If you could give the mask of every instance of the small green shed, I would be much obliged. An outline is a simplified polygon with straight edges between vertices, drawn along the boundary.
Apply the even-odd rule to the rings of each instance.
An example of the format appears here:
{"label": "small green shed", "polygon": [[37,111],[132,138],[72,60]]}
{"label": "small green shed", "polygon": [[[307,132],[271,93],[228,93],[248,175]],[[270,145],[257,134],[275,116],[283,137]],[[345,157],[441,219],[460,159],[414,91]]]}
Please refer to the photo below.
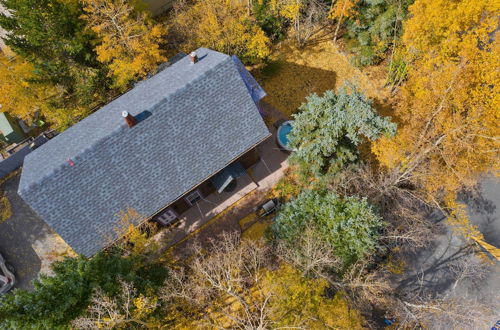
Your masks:
{"label": "small green shed", "polygon": [[0,111],[0,140],[8,144],[18,143],[26,139],[26,136],[14,118],[8,114]]}

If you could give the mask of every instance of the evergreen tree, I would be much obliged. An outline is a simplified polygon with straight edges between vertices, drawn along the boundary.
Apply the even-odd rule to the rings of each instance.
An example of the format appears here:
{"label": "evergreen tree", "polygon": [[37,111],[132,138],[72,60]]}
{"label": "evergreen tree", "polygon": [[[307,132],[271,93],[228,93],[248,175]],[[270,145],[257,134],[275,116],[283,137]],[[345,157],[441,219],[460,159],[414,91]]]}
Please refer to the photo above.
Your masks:
{"label": "evergreen tree", "polygon": [[380,117],[373,108],[370,101],[361,93],[351,86],[350,94],[345,87],[340,89],[337,94],[330,90],[321,97],[315,94],[310,95],[307,100],[299,109],[299,113],[294,115],[293,129],[289,135],[290,145],[295,150],[290,158],[291,162],[298,165],[301,173],[305,177],[312,175],[317,177],[336,173],[346,165],[357,160],[358,156],[357,146],[366,139],[372,141],[377,139],[383,134],[393,136],[396,130],[396,125],[387,118]]}
{"label": "evergreen tree", "polygon": [[68,105],[69,101],[79,104],[91,104],[95,99],[97,91],[103,87],[102,79],[103,75],[95,54],[92,48],[92,41],[95,37],[92,31],[88,30],[84,20],[80,18],[83,12],[79,2],[75,0],[62,1],[58,0],[0,0],[0,4],[9,11],[0,15],[0,27],[8,32],[5,42],[13,51],[34,65],[37,79],[51,82],[64,88],[65,92],[63,107]]}
{"label": "evergreen tree", "polygon": [[361,199],[355,196],[342,198],[330,191],[320,191],[306,190],[293,200],[287,203],[280,212],[272,226],[272,231],[276,239],[284,241],[292,249],[301,250],[300,238],[307,229],[313,229],[318,240],[322,240],[332,249],[334,254],[342,260],[344,266],[348,266],[369,252],[374,250],[377,244],[378,231],[383,225],[382,221],[365,199]]}
{"label": "evergreen tree", "polygon": [[52,329],[69,328],[70,321],[82,314],[89,304],[94,289],[98,289],[106,295],[112,297],[119,295],[121,288],[120,281],[133,283],[139,292],[143,293],[159,287],[165,278],[167,269],[156,265],[144,266],[141,257],[122,257],[115,254],[101,253],[90,259],[84,257],[68,258],[53,265],[54,276],[50,277],[42,276],[40,280],[34,281],[34,291],[15,290],[12,294],[5,295],[0,297],[0,329],[24,329],[28,328],[41,329]]}
{"label": "evergreen tree", "polygon": [[285,37],[286,33],[289,23],[286,18],[279,13],[277,4],[275,0],[262,0],[260,1],[255,1],[253,4],[252,12],[258,24],[269,38],[273,41],[281,40]]}
{"label": "evergreen tree", "polygon": [[391,45],[399,38],[402,33],[402,21],[406,18],[409,6],[414,0],[363,0],[358,3],[356,15],[347,21],[347,32],[345,36],[347,47],[356,55],[353,59],[355,65],[362,66],[375,64],[381,61]]}

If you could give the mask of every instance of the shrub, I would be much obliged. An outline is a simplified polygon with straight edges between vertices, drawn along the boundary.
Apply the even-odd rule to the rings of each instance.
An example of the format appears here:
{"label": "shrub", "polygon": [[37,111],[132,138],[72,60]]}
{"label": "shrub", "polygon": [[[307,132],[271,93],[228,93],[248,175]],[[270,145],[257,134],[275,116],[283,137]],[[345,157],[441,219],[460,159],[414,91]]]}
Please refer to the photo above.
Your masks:
{"label": "shrub", "polygon": [[310,176],[319,178],[324,175],[329,175],[337,173],[347,165],[358,160],[358,145],[367,140],[371,141],[376,140],[382,135],[393,136],[396,130],[396,126],[388,117],[384,118],[378,115],[372,106],[372,102],[353,86],[348,84],[350,91],[342,87],[337,94],[332,91],[326,91],[322,98],[314,93],[307,98],[307,102],[301,105],[299,113],[294,115],[293,129],[289,135],[290,146],[295,150],[290,159],[291,163],[298,165],[299,170],[303,178]]}
{"label": "shrub", "polygon": [[44,276],[34,282],[34,290],[30,292],[22,290],[16,290],[11,294],[0,297],[0,327],[9,329],[14,328],[32,328],[41,329],[68,328],[69,322],[83,313],[89,304],[94,289],[98,289],[108,296],[113,297],[120,293],[120,280],[132,283],[142,293],[158,288],[163,282],[167,274],[167,270],[158,265],[144,266],[141,259],[137,257],[123,257],[110,253],[99,253],[90,259],[82,256],[75,258],[68,258],[53,265],[54,276],[50,277]]}
{"label": "shrub", "polygon": [[307,228],[313,228],[317,235],[317,239],[326,242],[332,249],[334,254],[342,260],[344,266],[348,266],[368,253],[374,250],[377,245],[378,231],[384,224],[365,198],[360,198],[355,196],[342,198],[331,192],[324,190],[319,191],[305,190],[298,197],[284,205],[272,226],[272,230],[275,239],[288,243],[289,247],[295,249],[302,249],[296,243]]}

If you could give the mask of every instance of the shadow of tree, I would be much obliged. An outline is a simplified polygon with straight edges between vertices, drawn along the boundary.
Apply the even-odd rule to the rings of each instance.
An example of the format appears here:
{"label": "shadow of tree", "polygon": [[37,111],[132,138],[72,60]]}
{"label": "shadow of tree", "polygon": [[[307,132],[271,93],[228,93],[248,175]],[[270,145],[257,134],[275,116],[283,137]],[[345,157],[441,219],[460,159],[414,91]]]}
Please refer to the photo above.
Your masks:
{"label": "shadow of tree", "polygon": [[496,210],[496,206],[493,201],[490,200],[485,197],[484,196],[479,186],[478,188],[471,190],[464,190],[458,193],[458,199],[459,201],[467,204],[470,209],[474,212],[483,215],[494,214]]}
{"label": "shadow of tree", "polygon": [[306,96],[312,93],[322,94],[327,90],[336,88],[336,73],[331,71],[319,69],[280,60],[270,63],[265,67],[259,70],[252,71],[252,73],[266,91],[268,95],[265,99],[265,101],[283,113],[289,118],[305,100]]}
{"label": "shadow of tree", "polygon": [[392,121],[397,123],[399,127],[402,123],[402,119],[398,117],[395,111],[395,103],[385,100],[381,100],[377,98],[373,99],[373,106],[381,116],[390,116],[392,117]]}
{"label": "shadow of tree", "polygon": [[[500,181],[492,177],[485,177],[474,189],[465,190],[461,191],[458,196],[458,201],[466,205],[471,223],[479,229],[483,235],[486,242],[500,248],[500,225],[498,213],[498,184]],[[485,190],[485,186],[490,188]]]}
{"label": "shadow of tree", "polygon": [[[407,296],[417,295],[424,296],[435,296],[440,295],[446,292],[453,286],[457,279],[457,276],[453,270],[456,265],[474,254],[473,250],[471,245],[454,246],[450,238],[447,244],[442,250],[438,247],[444,242],[438,243],[434,242],[425,249],[419,251],[413,255],[406,256],[406,260],[413,263],[403,279],[399,281],[396,290],[400,295]],[[469,286],[480,285],[471,280]],[[439,254],[432,253],[437,250],[441,250]]]}
{"label": "shadow of tree", "polygon": [[334,30],[333,26],[329,25],[325,25],[319,29],[308,39],[303,48],[321,44],[328,41],[332,41],[334,37]]}

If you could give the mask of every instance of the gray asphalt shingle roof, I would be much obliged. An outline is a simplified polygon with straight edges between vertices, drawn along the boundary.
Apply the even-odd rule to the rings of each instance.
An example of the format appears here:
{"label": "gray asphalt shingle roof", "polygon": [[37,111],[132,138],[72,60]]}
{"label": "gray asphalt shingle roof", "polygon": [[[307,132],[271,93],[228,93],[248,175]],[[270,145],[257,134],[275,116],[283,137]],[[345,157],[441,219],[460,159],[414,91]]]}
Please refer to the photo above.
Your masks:
{"label": "gray asphalt shingle roof", "polygon": [[[194,65],[187,56],[150,78],[138,84],[131,90],[34,151],[25,158],[19,193],[38,214],[71,246],[80,254],[92,255],[116,238],[117,213],[131,207],[144,216],[151,216],[224,167],[240,155],[267,137],[269,133],[231,57],[202,47],[196,51],[200,60]],[[122,110],[142,118],[135,127],[129,128],[121,115]]]}

